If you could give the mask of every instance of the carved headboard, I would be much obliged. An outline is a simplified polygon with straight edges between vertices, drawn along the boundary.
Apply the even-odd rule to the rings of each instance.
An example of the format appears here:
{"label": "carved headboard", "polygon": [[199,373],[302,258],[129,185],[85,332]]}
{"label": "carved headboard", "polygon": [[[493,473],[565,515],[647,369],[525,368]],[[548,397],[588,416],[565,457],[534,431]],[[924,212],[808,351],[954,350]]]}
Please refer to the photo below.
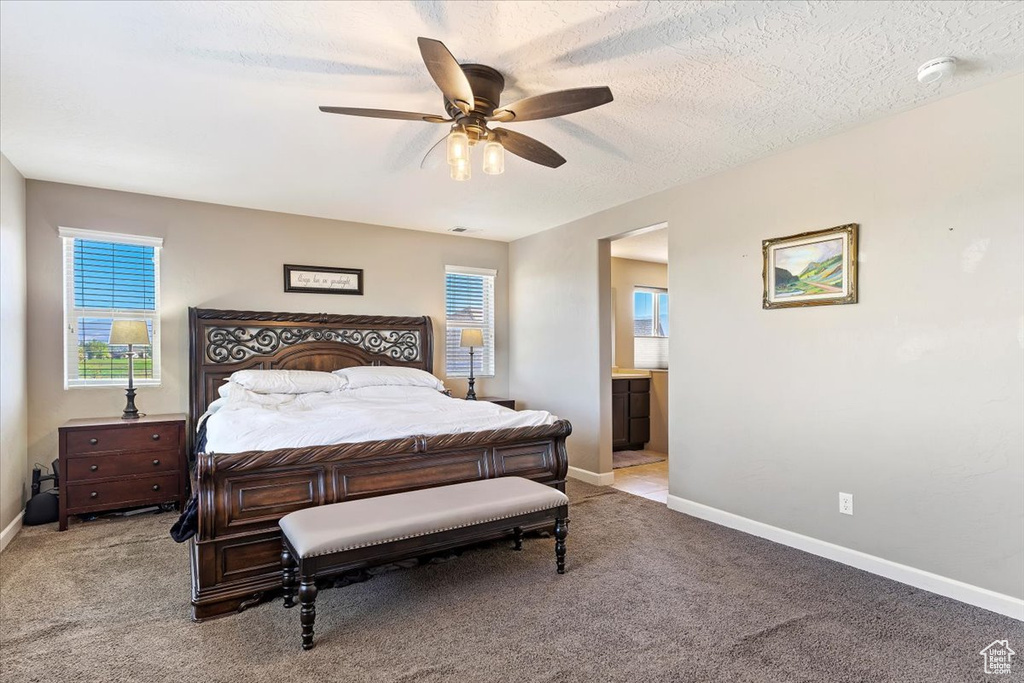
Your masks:
{"label": "carved headboard", "polygon": [[402,366],[432,371],[433,359],[432,323],[429,317],[355,316],[343,315],[244,311],[189,308],[190,357],[190,416],[192,426],[196,425],[210,403],[218,397],[217,391],[224,379],[239,369],[287,369],[329,371],[348,367],[366,365]]}

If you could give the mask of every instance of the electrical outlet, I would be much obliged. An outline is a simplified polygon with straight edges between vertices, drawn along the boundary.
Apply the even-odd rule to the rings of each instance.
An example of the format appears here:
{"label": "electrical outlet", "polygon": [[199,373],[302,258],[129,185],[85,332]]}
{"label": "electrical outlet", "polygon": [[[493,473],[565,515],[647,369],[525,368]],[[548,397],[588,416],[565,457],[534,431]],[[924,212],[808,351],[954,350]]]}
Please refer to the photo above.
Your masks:
{"label": "electrical outlet", "polygon": [[854,514],[853,509],[853,494],[840,492],[839,495],[839,512],[843,514],[852,515]]}

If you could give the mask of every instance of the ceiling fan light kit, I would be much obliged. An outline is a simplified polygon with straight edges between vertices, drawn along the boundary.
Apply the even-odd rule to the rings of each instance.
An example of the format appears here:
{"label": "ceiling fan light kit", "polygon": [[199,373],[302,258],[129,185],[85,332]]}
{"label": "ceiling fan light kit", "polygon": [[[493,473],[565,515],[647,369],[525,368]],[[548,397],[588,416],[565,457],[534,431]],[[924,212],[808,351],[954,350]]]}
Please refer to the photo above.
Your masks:
{"label": "ceiling fan light kit", "polygon": [[483,142],[483,173],[495,176],[504,172],[504,154],[506,150],[526,160],[551,168],[557,168],[567,161],[559,154],[534,138],[503,128],[488,128],[488,122],[508,123],[553,118],[585,110],[611,102],[613,98],[610,89],[605,86],[564,90],[526,98],[506,106],[498,106],[505,83],[500,72],[484,64],[459,64],[441,41],[420,37],[418,41],[421,54],[428,71],[444,96],[444,106],[449,118],[440,115],[388,110],[320,106],[322,112],[356,116],[453,124],[446,141],[446,156],[452,179],[460,181],[469,180],[471,176],[470,151],[479,142]]}
{"label": "ceiling fan light kit", "polygon": [[492,175],[501,175],[504,171],[504,149],[498,140],[489,140],[484,144],[483,151],[483,164],[482,169],[485,174]]}
{"label": "ceiling fan light kit", "polygon": [[447,163],[452,166],[461,162],[468,162],[470,157],[469,144],[469,138],[466,132],[459,127],[453,127],[447,138]]}
{"label": "ceiling fan light kit", "polygon": [[460,181],[465,181],[471,179],[471,165],[468,157],[465,159],[459,160],[455,163],[450,165],[450,176],[453,180]]}

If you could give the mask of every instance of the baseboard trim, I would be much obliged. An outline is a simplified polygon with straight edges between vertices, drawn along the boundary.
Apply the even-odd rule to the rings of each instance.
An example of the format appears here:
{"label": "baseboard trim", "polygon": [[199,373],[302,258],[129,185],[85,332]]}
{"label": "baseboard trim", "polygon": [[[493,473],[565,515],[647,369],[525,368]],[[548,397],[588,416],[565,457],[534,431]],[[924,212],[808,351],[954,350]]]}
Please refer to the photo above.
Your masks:
{"label": "baseboard trim", "polygon": [[1024,600],[1013,597],[919,569],[750,519],[670,494],[667,499],[667,506],[673,510],[791,547],[934,593],[1019,620],[1024,621]]}
{"label": "baseboard trim", "polygon": [[571,466],[568,466],[568,476],[579,480],[589,484],[600,486],[611,486],[614,482],[614,474],[610,472],[608,473],[599,473]]}
{"label": "baseboard trim", "polygon": [[0,551],[3,551],[10,542],[22,528],[24,510],[18,514],[4,530],[0,534]]}

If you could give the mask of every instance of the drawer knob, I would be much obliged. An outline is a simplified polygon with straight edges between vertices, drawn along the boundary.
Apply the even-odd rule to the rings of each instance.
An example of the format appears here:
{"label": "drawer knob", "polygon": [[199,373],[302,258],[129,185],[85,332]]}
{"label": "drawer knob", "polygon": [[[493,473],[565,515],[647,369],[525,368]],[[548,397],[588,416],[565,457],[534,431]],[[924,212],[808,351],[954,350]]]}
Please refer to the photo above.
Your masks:
{"label": "drawer knob", "polygon": [[98,439],[96,438],[90,438],[89,443],[92,445],[97,445],[98,443]]}
{"label": "drawer knob", "polygon": [[156,441],[160,439],[160,435],[158,434],[153,434],[152,437],[153,440]]}
{"label": "drawer knob", "polygon": [[160,460],[159,459],[155,459],[151,462],[154,466],[158,466],[160,464]]}
{"label": "drawer knob", "polygon": [[92,464],[89,469],[94,472],[98,470],[98,465]]}
{"label": "drawer knob", "polygon": [[90,493],[90,497],[93,498],[97,498],[98,496],[98,492],[94,491]]}
{"label": "drawer knob", "polygon": [[154,484],[152,488],[153,491],[157,491],[160,489],[160,485],[158,484]]}

